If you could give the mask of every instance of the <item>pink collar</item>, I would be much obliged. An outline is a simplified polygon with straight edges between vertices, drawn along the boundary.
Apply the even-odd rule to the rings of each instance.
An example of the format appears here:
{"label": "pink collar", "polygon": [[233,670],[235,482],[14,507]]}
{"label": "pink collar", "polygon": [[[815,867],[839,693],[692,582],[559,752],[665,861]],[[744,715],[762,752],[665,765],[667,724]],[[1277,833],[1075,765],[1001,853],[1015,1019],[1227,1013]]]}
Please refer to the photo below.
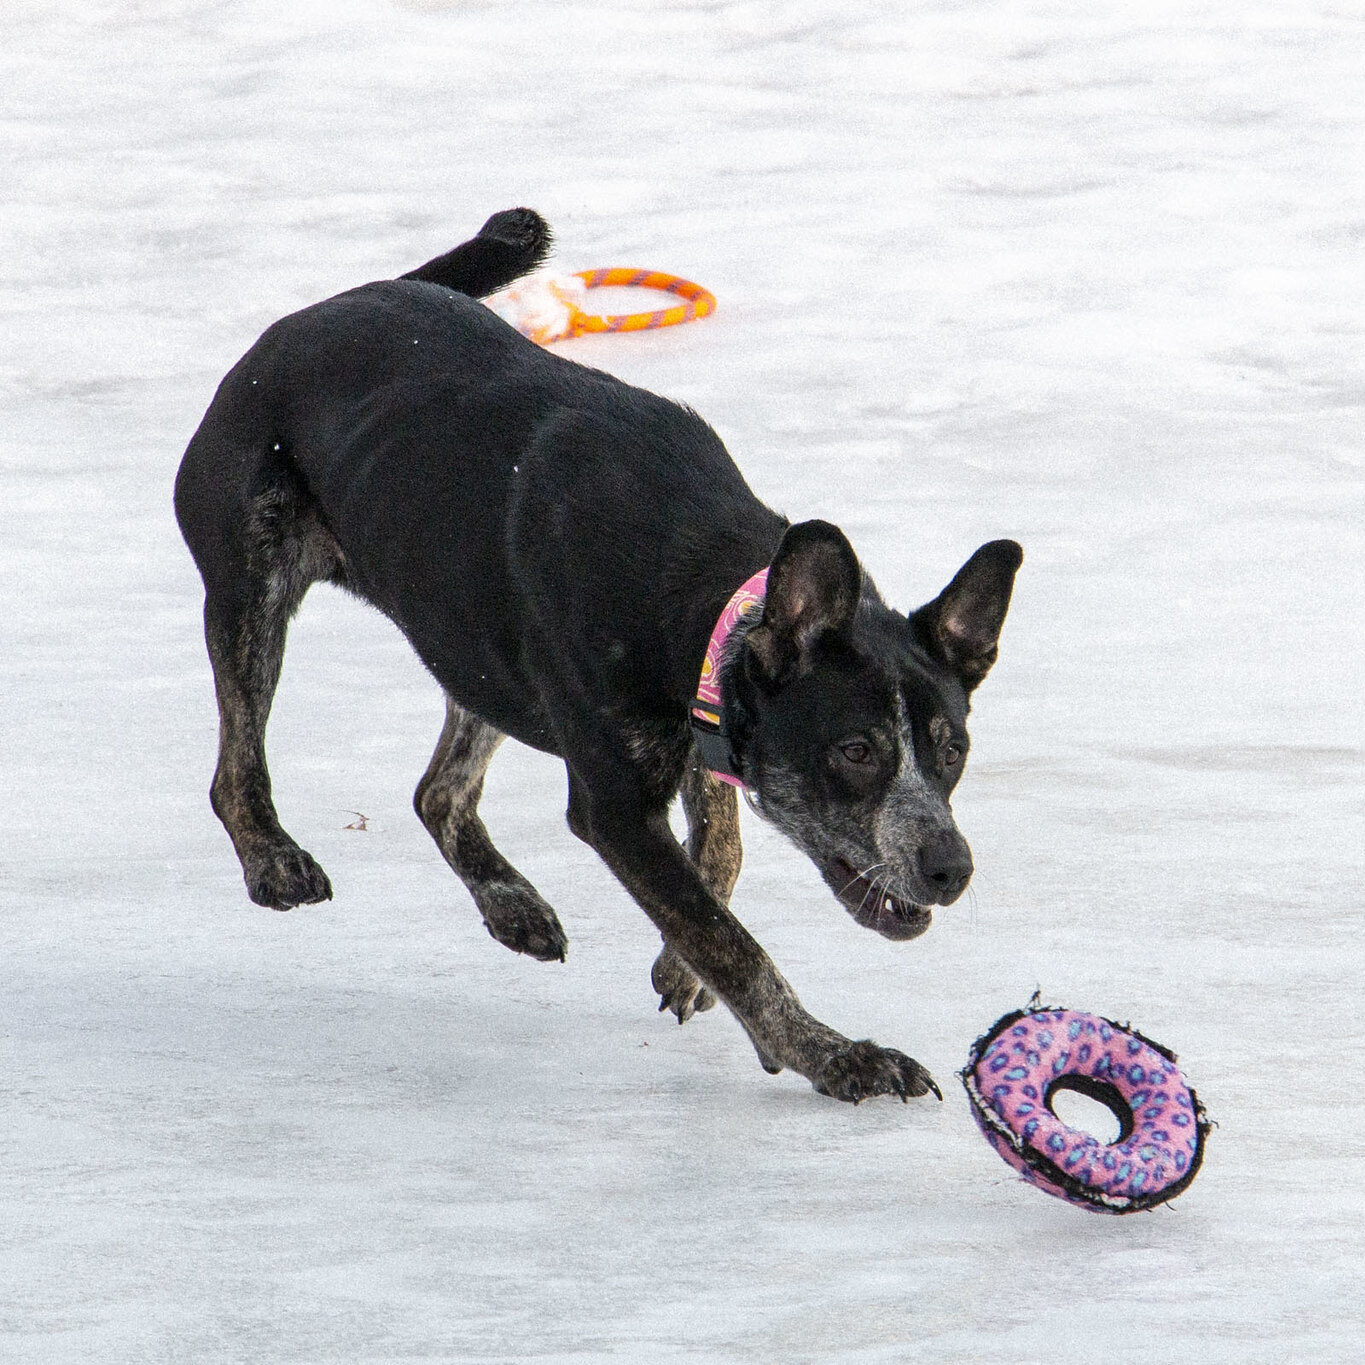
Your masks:
{"label": "pink collar", "polygon": [[736,787],[744,787],[729,739],[724,730],[719,671],[725,646],[739,621],[750,610],[764,601],[769,571],[766,567],[753,575],[735,591],[719,617],[708,642],[695,698],[689,710],[695,739],[703,760],[714,777]]}

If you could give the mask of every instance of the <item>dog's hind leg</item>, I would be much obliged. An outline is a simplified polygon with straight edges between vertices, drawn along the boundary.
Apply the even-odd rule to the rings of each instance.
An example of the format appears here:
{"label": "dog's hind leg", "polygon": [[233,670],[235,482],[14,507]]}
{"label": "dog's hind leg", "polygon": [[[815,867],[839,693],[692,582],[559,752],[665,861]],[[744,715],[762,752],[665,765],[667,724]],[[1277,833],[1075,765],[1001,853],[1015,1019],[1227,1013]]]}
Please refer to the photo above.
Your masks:
{"label": "dog's hind leg", "polygon": [[415,792],[414,807],[448,863],[469,889],[491,935],[502,944],[543,961],[565,960],[568,940],[554,910],[494,846],[477,812],[486,770],[505,735],[448,699],[445,725],[427,770]]}
{"label": "dog's hind leg", "polygon": [[[723,905],[727,906],[741,867],[742,853],[735,788],[716,779],[703,767],[694,751],[680,790],[689,832],[685,847],[710,891]],[[694,973],[666,944],[652,968],[651,982],[661,997],[659,1011],[671,1010],[682,1024],[695,1013],[712,1009],[716,998],[700,983]]]}
{"label": "dog's hind leg", "polygon": [[[233,841],[251,900],[279,911],[332,898],[331,885],[320,865],[281,827],[273,802],[264,746],[266,726],[280,671],[288,622],[312,582],[340,575],[341,555],[297,472],[283,454],[262,455],[202,428],[188,450],[176,488],[176,512],[206,584],[204,621],[220,716],[220,751],[210,793],[212,806]],[[222,470],[254,464],[246,489],[222,479]]]}

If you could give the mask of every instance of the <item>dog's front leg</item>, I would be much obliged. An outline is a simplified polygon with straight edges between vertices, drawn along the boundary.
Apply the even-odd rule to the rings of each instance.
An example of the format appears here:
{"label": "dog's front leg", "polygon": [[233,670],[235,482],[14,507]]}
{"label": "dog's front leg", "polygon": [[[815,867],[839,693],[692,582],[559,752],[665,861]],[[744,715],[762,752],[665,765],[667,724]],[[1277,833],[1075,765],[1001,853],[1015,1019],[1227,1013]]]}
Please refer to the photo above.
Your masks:
{"label": "dog's front leg", "polygon": [[634,789],[627,774],[591,785],[570,768],[569,825],[576,835],[594,847],[663,934],[666,944],[734,1014],[748,1034],[765,1069],[774,1073],[786,1067],[807,1077],[818,1091],[853,1103],[878,1094],[899,1094],[902,1098],[940,1092],[925,1069],[905,1054],[865,1041],[853,1042],[810,1016],[762,948],[711,890],[671,833],[664,806],[651,802]]}
{"label": "dog's front leg", "polygon": [[[727,907],[742,862],[742,848],[735,789],[713,777],[693,751],[679,791],[689,830],[685,849],[711,893]],[[715,997],[666,942],[651,971],[651,981],[660,996],[660,1011],[671,1010],[681,1023],[715,1005]]]}

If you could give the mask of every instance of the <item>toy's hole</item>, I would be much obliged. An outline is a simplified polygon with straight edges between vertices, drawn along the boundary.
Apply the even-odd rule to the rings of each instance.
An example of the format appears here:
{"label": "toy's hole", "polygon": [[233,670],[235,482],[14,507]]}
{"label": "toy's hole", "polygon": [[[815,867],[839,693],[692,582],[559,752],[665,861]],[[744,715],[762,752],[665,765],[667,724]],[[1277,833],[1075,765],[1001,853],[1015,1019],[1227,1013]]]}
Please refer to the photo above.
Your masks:
{"label": "toy's hole", "polygon": [[1127,1101],[1111,1082],[1077,1074],[1065,1074],[1050,1083],[1045,1095],[1045,1104],[1058,1119],[1069,1127],[1086,1133],[1108,1145],[1122,1144],[1134,1131],[1133,1111]]}

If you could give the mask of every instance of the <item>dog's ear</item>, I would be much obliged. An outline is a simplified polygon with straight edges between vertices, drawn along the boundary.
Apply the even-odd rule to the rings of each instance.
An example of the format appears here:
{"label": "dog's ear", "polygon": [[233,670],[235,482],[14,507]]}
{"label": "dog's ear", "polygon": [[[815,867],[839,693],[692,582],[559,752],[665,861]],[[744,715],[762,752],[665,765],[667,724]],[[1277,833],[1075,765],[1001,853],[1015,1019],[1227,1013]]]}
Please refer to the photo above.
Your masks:
{"label": "dog's ear", "polygon": [[821,636],[850,628],[861,595],[862,569],[850,544],[837,526],[814,519],[788,528],[770,568],[762,620],[746,637],[749,654],[762,677],[770,684],[781,682]]}
{"label": "dog's ear", "polygon": [[1021,547],[1012,540],[995,540],[980,547],[938,597],[912,614],[910,621],[920,644],[957,674],[968,692],[980,683],[998,656],[998,639],[1010,602],[1015,575],[1024,557]]}

